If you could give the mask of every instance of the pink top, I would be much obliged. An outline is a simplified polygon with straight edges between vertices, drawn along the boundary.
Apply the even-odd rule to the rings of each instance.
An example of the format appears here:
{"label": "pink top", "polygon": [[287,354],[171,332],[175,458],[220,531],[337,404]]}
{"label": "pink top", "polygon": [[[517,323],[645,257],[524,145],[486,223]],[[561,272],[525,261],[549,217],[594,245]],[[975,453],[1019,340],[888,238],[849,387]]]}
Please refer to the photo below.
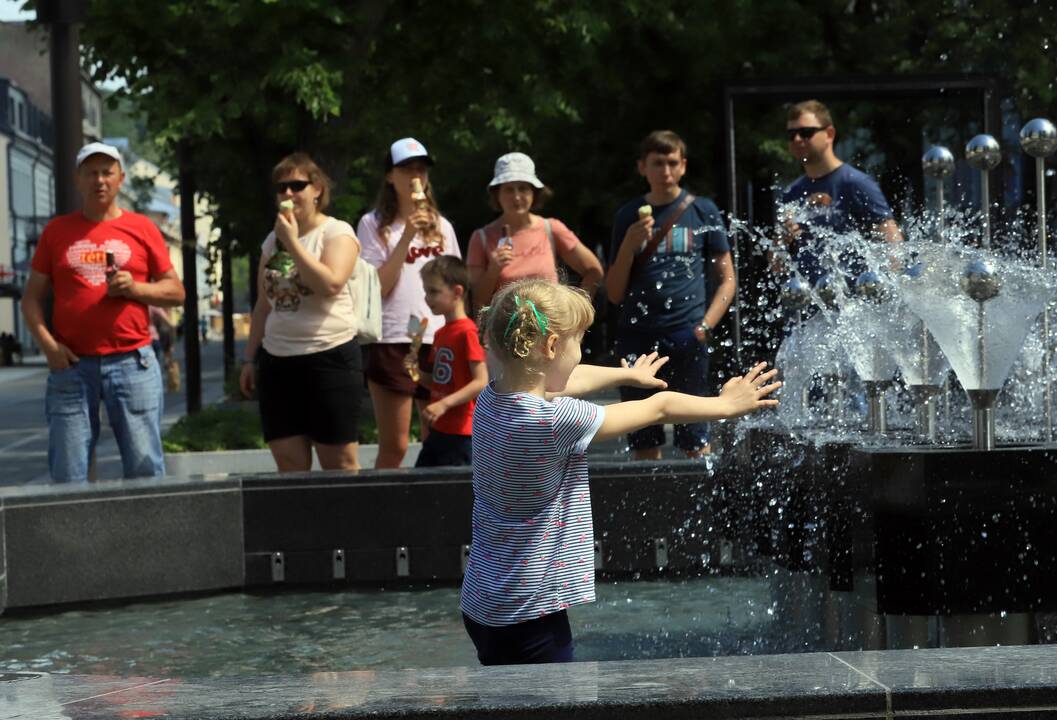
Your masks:
{"label": "pink top", "polygon": [[[418,235],[411,241],[403,268],[391,293],[383,299],[382,336],[380,343],[410,343],[407,333],[409,316],[413,315],[430,319],[423,338],[424,343],[431,345],[435,331],[445,324],[443,316],[432,314],[425,302],[425,294],[420,271],[423,266],[434,257],[445,255],[462,257],[452,225],[446,218],[440,217],[440,230],[444,238],[443,247],[426,245]],[[357,236],[361,242],[363,259],[375,267],[382,266],[398,243],[403,231],[404,223],[398,219],[386,229],[383,237],[379,234],[377,214],[373,211],[361,217],[357,230]]]}
{"label": "pink top", "polygon": [[[557,283],[557,276],[555,252],[560,256],[574,248],[580,242],[576,235],[561,221],[551,218],[550,223],[554,246],[553,250],[547,236],[543,219],[513,233],[513,246],[514,260],[500,271],[496,289],[515,280],[526,278],[541,278]],[[503,231],[501,221],[496,221],[476,231],[471,237],[468,249],[468,267],[486,269],[490,261],[490,253],[495,250]]]}

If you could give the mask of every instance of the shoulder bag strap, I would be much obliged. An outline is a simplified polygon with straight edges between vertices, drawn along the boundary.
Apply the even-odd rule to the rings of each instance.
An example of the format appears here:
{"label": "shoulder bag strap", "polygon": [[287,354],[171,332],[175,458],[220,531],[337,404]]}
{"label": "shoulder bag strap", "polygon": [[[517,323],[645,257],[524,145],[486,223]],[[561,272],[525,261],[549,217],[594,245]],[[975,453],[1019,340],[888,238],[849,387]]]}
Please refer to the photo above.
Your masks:
{"label": "shoulder bag strap", "polygon": [[674,208],[668,212],[665,222],[658,228],[654,232],[644,249],[636,257],[633,263],[633,268],[638,268],[647,262],[661,242],[675,224],[685,213],[696,198],[692,193],[687,192],[682,201]]}
{"label": "shoulder bag strap", "polygon": [[552,229],[550,218],[544,218],[544,228],[546,236],[553,256],[557,262],[557,259],[556,247]]}

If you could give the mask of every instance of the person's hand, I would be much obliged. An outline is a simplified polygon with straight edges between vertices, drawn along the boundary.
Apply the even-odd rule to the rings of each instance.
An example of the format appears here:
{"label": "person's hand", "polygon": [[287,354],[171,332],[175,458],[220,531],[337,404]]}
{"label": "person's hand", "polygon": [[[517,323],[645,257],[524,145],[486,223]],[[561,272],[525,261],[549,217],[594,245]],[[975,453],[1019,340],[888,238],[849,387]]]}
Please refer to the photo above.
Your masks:
{"label": "person's hand", "polygon": [[633,365],[628,365],[626,358],[621,358],[621,367],[625,368],[630,370],[629,377],[625,385],[647,389],[667,389],[667,382],[656,377],[657,372],[669,361],[668,356],[659,356],[658,352],[653,352],[648,355],[641,355],[637,357]]}
{"label": "person's hand", "polygon": [[419,364],[419,358],[418,353],[414,351],[409,351],[404,357],[402,363],[405,370],[410,371],[413,369],[417,369]]}
{"label": "person's hand", "polygon": [[55,348],[51,350],[44,349],[47,363],[50,370],[60,370],[68,368],[79,361],[79,357],[74,354],[68,347],[61,343],[57,343]]}
{"label": "person's hand", "polygon": [[436,402],[426,406],[422,411],[422,417],[429,425],[433,425],[438,419],[446,413],[449,408],[444,398]]}
{"label": "person's hand", "polygon": [[698,342],[702,344],[707,344],[710,342],[712,335],[712,328],[703,320],[699,324],[694,327],[694,335]]}
{"label": "person's hand", "polygon": [[298,223],[293,211],[280,210],[277,214],[274,229],[276,239],[280,246],[288,250],[296,243],[299,234]]}
{"label": "person's hand", "polygon": [[513,247],[509,243],[498,247],[490,253],[491,263],[500,269],[511,263],[514,259]]}
{"label": "person's hand", "polygon": [[243,396],[248,399],[252,399],[256,388],[256,369],[253,363],[245,361],[242,365],[239,380],[239,384],[240,390]]}
{"label": "person's hand", "polygon": [[789,245],[801,235],[803,231],[802,227],[794,220],[789,216],[782,221],[781,230],[778,235],[777,242],[782,245]]}
{"label": "person's hand", "polygon": [[107,295],[113,297],[131,297],[133,286],[136,284],[130,272],[122,270],[119,270],[109,275],[107,279]]}
{"label": "person's hand", "polygon": [[416,235],[420,234],[424,236],[432,230],[436,222],[434,215],[429,208],[415,210],[408,218],[401,237],[401,241],[409,243]]}
{"label": "person's hand", "polygon": [[733,377],[725,383],[720,393],[720,398],[726,402],[728,407],[728,417],[738,417],[763,408],[778,406],[779,400],[766,398],[783,385],[779,382],[768,383],[779,371],[775,368],[764,373],[767,363],[763,361],[754,367],[744,376]]}
{"label": "person's hand", "polygon": [[651,215],[630,224],[626,232],[623,241],[623,245],[630,245],[630,250],[636,255],[640,248],[646,244],[651,236],[654,228],[655,218]]}

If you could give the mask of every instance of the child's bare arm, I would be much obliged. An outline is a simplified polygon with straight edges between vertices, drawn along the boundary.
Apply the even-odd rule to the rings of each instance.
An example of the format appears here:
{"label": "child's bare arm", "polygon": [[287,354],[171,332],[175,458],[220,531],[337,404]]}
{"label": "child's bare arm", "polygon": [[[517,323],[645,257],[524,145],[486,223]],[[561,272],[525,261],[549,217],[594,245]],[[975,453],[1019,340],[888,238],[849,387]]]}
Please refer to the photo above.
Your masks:
{"label": "child's bare arm", "polygon": [[488,380],[487,368],[485,362],[476,362],[470,361],[469,366],[473,378],[467,384],[450,394],[423,409],[423,416],[426,421],[432,424],[448,410],[463,404],[477,397],[487,384]]}
{"label": "child's bare arm", "polygon": [[600,390],[618,386],[629,386],[650,389],[664,389],[668,384],[655,376],[662,366],[668,362],[668,356],[661,357],[655,352],[638,357],[633,365],[629,366],[622,357],[620,368],[581,364],[574,368],[564,389],[557,393],[546,393],[546,399],[550,400],[556,397],[581,397]]}
{"label": "child's bare arm", "polygon": [[760,363],[744,376],[732,378],[724,386],[719,396],[711,397],[702,397],[672,392],[661,392],[643,400],[619,403],[607,406],[602,424],[592,441],[604,441],[654,424],[704,422],[741,416],[762,408],[777,406],[779,400],[766,398],[781,386],[780,382],[767,383],[777,375],[776,368],[763,373],[766,363]]}

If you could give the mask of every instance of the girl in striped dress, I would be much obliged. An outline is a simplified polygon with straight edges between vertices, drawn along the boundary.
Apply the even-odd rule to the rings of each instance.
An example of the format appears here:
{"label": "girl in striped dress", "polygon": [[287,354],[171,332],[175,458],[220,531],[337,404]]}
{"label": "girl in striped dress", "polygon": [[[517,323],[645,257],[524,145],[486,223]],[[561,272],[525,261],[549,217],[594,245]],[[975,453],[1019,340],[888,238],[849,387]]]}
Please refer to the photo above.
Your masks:
{"label": "girl in striped dress", "polygon": [[767,397],[780,386],[762,362],[744,376],[730,379],[717,397],[701,397],[662,391],[642,400],[600,406],[574,398],[618,384],[663,390],[665,384],[655,374],[667,360],[653,353],[616,369],[579,364],[581,338],[594,319],[593,307],[584,291],[543,280],[526,280],[510,284],[495,295],[491,306],[481,311],[481,330],[496,376],[478,397],[473,419],[472,441],[474,505],[472,546],[461,593],[463,620],[483,665],[572,661],[573,647],[566,609],[595,599],[592,519],[586,452],[592,440],[604,441],[653,424],[709,421],[736,417],[778,403]]}

